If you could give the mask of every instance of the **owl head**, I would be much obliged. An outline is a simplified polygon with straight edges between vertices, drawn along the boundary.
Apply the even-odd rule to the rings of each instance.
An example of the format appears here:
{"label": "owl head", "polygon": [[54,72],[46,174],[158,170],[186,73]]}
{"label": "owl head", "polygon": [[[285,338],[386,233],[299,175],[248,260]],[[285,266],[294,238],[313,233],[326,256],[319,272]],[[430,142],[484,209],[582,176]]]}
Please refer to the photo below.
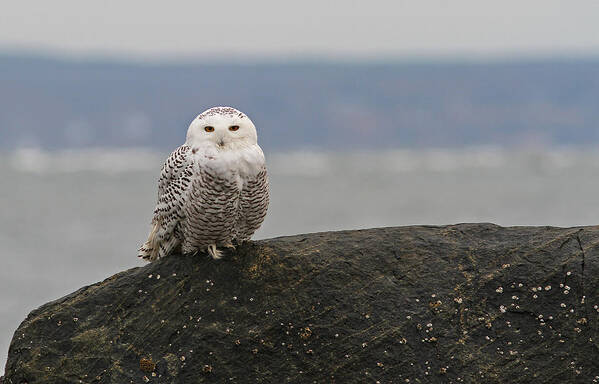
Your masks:
{"label": "owl head", "polygon": [[245,114],[234,108],[228,107],[213,107],[203,112],[192,121],[187,131],[186,144],[193,148],[206,147],[212,147],[218,150],[233,150],[257,144],[257,134],[256,129],[253,123]]}

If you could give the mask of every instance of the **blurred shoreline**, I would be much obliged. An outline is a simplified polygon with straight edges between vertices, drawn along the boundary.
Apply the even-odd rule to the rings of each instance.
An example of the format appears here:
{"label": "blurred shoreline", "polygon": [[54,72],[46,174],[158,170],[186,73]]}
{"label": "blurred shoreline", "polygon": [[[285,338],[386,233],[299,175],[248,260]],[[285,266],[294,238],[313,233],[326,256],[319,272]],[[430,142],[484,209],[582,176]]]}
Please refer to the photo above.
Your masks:
{"label": "blurred shoreline", "polygon": [[203,62],[157,66],[117,62],[113,63],[4,56],[0,56],[0,150],[28,147],[52,149],[104,147],[125,147],[174,148],[184,138],[189,122],[203,110],[216,105],[232,105],[250,116],[258,128],[261,144],[267,152],[303,148],[339,151],[351,149],[438,148],[455,148],[494,145],[504,148],[514,148],[599,145],[599,81],[599,57],[474,63],[433,61],[400,63],[303,61],[251,63],[239,59],[224,63]]}

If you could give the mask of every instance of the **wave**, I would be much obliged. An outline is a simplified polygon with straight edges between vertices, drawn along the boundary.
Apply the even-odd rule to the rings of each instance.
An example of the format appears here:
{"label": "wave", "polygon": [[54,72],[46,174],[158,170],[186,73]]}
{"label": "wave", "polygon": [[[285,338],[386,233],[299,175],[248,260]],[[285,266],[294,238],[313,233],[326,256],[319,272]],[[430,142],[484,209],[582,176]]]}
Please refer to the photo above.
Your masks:
{"label": "wave", "polygon": [[[561,171],[573,168],[599,168],[599,151],[592,149],[565,148],[533,150],[517,150],[488,147],[477,147],[461,149],[404,149],[380,151],[354,152],[338,152],[298,151],[267,153],[267,161],[270,174],[304,177],[320,177],[324,175],[379,173],[447,173],[465,171],[488,170],[531,171],[544,172]],[[157,172],[168,154],[164,152],[146,148],[100,148],[76,150],[47,151],[35,148],[22,148],[0,156],[14,171],[35,174],[59,173],[94,172],[109,174],[118,174],[132,172]]]}
{"label": "wave", "polygon": [[101,148],[81,150],[46,151],[34,148],[17,149],[8,156],[8,162],[15,171],[30,173],[63,173],[86,172],[97,172],[113,174],[118,173],[134,172],[155,170],[164,160],[164,155],[148,149],[133,148],[121,149],[109,149]]}

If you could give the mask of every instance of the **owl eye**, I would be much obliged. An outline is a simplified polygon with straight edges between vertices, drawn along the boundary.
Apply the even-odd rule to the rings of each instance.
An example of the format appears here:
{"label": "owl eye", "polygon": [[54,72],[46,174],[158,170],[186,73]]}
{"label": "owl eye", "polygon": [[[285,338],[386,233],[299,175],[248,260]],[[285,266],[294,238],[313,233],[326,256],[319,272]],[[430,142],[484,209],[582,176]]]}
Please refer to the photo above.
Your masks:
{"label": "owl eye", "polygon": [[212,126],[205,126],[204,129],[206,132],[212,132],[214,131],[214,127]]}
{"label": "owl eye", "polygon": [[232,125],[234,126],[230,126],[229,129],[231,131],[236,131],[240,128],[239,127],[238,125]]}

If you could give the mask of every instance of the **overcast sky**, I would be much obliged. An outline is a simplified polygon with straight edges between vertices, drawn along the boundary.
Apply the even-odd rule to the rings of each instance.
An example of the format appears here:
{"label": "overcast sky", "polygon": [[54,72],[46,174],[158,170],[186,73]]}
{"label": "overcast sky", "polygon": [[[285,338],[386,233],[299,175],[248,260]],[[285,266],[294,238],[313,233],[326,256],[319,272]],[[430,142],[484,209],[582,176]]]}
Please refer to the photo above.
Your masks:
{"label": "overcast sky", "polygon": [[305,0],[293,2],[277,0],[229,1],[150,1],[132,0],[110,1],[55,0],[50,1],[8,1],[3,3],[0,15],[0,49],[34,51],[40,50],[73,55],[106,55],[135,58],[157,57],[164,59],[191,58],[214,58],[233,55],[261,57],[318,56],[349,58],[380,58],[431,55],[468,57],[472,56],[599,55],[599,0],[508,0],[494,1],[476,0],[350,1]]}

